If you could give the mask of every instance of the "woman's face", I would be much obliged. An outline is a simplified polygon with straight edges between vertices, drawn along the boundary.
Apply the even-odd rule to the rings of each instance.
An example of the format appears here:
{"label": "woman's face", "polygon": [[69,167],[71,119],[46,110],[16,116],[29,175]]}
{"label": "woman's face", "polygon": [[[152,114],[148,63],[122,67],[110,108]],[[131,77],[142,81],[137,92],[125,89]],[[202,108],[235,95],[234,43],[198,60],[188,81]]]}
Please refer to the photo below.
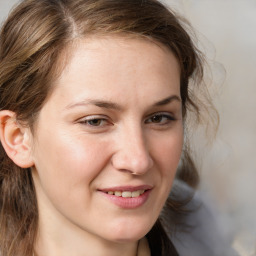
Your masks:
{"label": "woman's face", "polygon": [[156,221],[170,191],[180,157],[183,140],[183,129],[180,93],[180,71],[178,63],[172,53],[164,47],[143,39],[132,39],[117,37],[97,38],[81,41],[73,48],[68,64],[55,84],[55,89],[43,107],[39,115],[33,140],[33,150],[32,155],[34,163],[33,174],[37,194],[41,229],[60,238],[64,235],[79,233],[88,238],[94,238],[117,242],[138,240],[145,235]]}

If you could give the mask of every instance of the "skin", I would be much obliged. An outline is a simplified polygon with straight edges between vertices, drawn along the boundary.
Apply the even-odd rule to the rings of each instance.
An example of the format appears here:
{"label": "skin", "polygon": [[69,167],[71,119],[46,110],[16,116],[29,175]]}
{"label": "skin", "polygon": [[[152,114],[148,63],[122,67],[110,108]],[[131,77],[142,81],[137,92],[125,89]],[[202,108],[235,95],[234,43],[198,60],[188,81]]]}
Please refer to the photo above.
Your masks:
{"label": "skin", "polygon": [[[39,214],[39,229],[36,250],[39,255],[61,255],[94,256],[136,255],[137,241],[146,235],[156,221],[170,191],[182,150],[183,138],[183,128],[180,95],[180,71],[178,63],[173,54],[164,47],[144,39],[109,37],[77,41],[69,50],[71,54],[66,67],[54,85],[55,89],[41,110],[36,125],[36,132],[30,140],[33,175],[38,200]],[[105,197],[99,190],[117,186],[138,186],[147,185],[152,188],[146,202],[139,207],[132,209],[125,209],[116,205]],[[100,100],[109,104],[99,104]]]}

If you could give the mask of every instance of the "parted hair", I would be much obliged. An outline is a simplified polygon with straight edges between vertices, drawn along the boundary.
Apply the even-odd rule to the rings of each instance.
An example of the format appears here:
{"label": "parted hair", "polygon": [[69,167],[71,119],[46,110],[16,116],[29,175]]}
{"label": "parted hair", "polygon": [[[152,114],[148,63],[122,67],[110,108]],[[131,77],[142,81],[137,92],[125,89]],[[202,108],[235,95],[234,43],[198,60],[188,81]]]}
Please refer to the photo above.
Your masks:
{"label": "parted hair", "polygon": [[[200,52],[197,50],[183,24],[176,14],[157,0],[25,0],[15,7],[3,25],[0,36],[0,110],[9,110],[14,111],[19,122],[30,127],[32,133],[40,110],[49,96],[53,88],[53,82],[60,74],[64,65],[60,65],[60,58],[71,43],[77,39],[97,35],[103,36],[118,35],[141,37],[164,45],[174,54],[180,64],[180,89],[184,122],[186,122],[187,111],[194,112],[198,118],[201,105],[197,102],[191,86],[199,86],[199,82],[203,75],[203,70]],[[0,256],[32,256],[37,233],[38,217],[37,203],[33,181],[30,169],[23,169],[14,164],[9,158],[0,143]],[[178,255],[173,245],[166,234],[159,217],[155,225],[147,235],[152,255]],[[184,152],[181,166],[178,175],[190,185],[195,186],[198,182],[198,174],[188,152]],[[178,211],[180,203],[174,200],[169,200],[167,204],[169,211]]]}

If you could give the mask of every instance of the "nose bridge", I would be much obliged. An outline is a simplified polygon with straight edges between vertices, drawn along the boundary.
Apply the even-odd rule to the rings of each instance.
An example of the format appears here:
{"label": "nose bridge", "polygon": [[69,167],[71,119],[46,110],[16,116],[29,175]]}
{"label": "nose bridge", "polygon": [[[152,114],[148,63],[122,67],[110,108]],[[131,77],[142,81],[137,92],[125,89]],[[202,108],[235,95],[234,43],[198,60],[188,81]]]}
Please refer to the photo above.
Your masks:
{"label": "nose bridge", "polygon": [[119,134],[117,137],[118,150],[115,155],[113,163],[117,169],[122,170],[128,171],[134,174],[140,175],[144,173],[152,167],[153,161],[150,155],[148,144],[147,140],[142,127],[140,124],[131,124],[131,125],[121,128]]}

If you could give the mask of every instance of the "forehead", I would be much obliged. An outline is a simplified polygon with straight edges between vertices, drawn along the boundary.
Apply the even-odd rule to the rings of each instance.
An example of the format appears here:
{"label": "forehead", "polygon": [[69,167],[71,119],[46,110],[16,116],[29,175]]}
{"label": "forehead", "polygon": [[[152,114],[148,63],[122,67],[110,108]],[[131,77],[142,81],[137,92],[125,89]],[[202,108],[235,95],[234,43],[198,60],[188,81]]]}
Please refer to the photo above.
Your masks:
{"label": "forehead", "polygon": [[[90,35],[85,38],[78,38],[69,43],[64,49],[61,53],[58,59],[59,60],[58,65],[63,68],[59,70],[66,72],[72,65],[72,60],[77,59],[78,56],[86,58],[90,54],[95,54],[95,61],[101,57],[105,56],[109,61],[114,60],[123,56],[127,58],[130,55],[128,54],[136,52],[137,57],[141,57],[139,55],[149,59],[153,57],[169,62],[174,56],[170,48],[159,42],[151,38],[144,36],[125,33],[109,35],[102,34],[98,35]],[[146,55],[144,51],[140,51],[144,48],[150,49]],[[87,55],[84,55],[85,51],[87,51]],[[135,55],[131,55],[131,58],[136,56]],[[170,58],[168,61],[168,56]],[[83,55],[80,54],[83,52]]]}
{"label": "forehead", "polygon": [[[112,68],[109,64],[117,64],[113,62],[119,62],[119,64],[116,68],[117,72],[131,62],[134,62],[134,68],[143,58],[145,68],[152,68],[156,64],[162,64],[162,67],[171,65],[171,69],[176,68],[180,73],[180,68],[178,62],[169,48],[160,43],[145,37],[126,35],[116,36],[94,36],[84,39],[78,39],[69,44],[63,52],[60,57],[61,66],[63,67],[62,76],[67,74],[76,64],[76,68],[91,69],[95,68],[96,65],[105,69]],[[79,65],[83,63],[83,66]]]}
{"label": "forehead", "polygon": [[59,61],[63,68],[61,74],[55,82],[53,87],[61,89],[64,94],[64,88],[69,90],[71,94],[76,93],[78,97],[86,91],[90,91],[91,96],[108,95],[110,98],[118,89],[127,90],[133,90],[140,88],[137,92],[145,93],[148,89],[155,97],[159,93],[159,89],[162,85],[162,93],[174,86],[177,94],[179,90],[180,68],[178,62],[170,50],[161,44],[144,38],[121,36],[98,37],[94,36],[89,38],[76,40],[66,48]]}

